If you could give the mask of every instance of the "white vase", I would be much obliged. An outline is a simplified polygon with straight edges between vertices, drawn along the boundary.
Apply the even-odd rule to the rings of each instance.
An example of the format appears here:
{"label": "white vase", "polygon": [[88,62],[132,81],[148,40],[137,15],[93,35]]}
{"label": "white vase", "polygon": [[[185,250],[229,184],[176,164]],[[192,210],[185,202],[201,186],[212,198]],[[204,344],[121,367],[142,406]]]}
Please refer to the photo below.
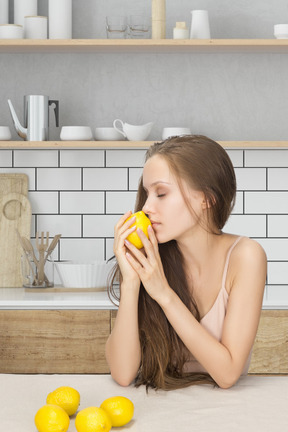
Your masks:
{"label": "white vase", "polygon": [[24,17],[27,16],[33,16],[38,14],[38,9],[37,0],[14,0],[14,24],[16,24],[24,26]]}
{"label": "white vase", "polygon": [[9,22],[9,0],[0,0],[0,24],[8,24]]}
{"label": "white vase", "polygon": [[49,6],[48,10],[49,20],[49,39],[72,39],[72,0],[49,0]]}
{"label": "white vase", "polygon": [[210,39],[210,30],[208,12],[207,10],[195,10],[191,11],[192,16],[191,25],[190,38],[193,39],[193,38],[200,39]]}

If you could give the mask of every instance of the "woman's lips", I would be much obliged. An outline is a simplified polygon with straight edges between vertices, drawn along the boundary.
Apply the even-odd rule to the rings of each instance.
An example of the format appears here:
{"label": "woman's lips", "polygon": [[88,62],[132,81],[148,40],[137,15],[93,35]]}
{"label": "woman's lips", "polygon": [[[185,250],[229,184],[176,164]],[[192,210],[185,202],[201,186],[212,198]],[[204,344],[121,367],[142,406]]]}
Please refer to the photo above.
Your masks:
{"label": "woman's lips", "polygon": [[153,228],[155,228],[160,225],[160,223],[155,221],[151,221],[153,220],[150,221]]}

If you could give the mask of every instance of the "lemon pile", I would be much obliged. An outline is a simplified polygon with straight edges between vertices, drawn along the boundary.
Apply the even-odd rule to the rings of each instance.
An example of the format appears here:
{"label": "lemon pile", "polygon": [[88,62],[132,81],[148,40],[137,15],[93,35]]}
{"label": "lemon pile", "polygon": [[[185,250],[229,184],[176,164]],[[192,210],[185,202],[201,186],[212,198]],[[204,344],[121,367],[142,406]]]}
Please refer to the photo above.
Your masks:
{"label": "lemon pile", "polygon": [[[100,407],[87,407],[78,412],[75,419],[75,426],[78,432],[109,432],[112,427],[120,427],[125,425],[130,422],[133,417],[134,411],[134,405],[128,398],[121,396],[114,396],[103,401]],[[42,406],[36,413],[34,421],[38,432],[67,432],[70,422],[70,417],[77,412],[80,402],[80,395],[78,391],[71,387],[66,386],[62,386],[49,393],[46,400],[46,405]]]}

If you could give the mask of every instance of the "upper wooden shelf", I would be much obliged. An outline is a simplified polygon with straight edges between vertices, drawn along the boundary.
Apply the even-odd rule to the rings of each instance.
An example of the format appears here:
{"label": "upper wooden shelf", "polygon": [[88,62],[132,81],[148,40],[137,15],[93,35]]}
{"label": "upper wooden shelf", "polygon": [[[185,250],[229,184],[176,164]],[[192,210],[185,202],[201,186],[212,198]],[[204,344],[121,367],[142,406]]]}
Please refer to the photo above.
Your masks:
{"label": "upper wooden shelf", "polygon": [[128,39],[119,40],[107,39],[91,39],[47,40],[17,39],[10,40],[0,40],[0,53],[65,53],[76,52],[115,53],[119,52],[134,53],[152,53],[201,52],[205,53],[234,52],[260,52],[279,53],[288,52],[288,39],[277,40],[275,39],[194,39],[180,40],[168,39],[156,40],[148,39],[144,40]]}
{"label": "upper wooden shelf", "polygon": [[[26,149],[70,149],[127,149],[146,149],[156,141],[78,141],[42,141],[38,142],[26,141],[0,141],[0,149]],[[217,142],[225,148],[288,148],[288,141],[219,141]]]}

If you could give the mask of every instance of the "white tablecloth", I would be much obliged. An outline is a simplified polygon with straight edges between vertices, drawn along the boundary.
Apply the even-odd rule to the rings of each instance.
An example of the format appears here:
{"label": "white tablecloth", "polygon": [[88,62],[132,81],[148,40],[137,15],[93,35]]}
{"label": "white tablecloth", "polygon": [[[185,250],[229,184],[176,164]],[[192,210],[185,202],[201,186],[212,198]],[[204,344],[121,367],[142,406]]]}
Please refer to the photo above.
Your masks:
{"label": "white tablecloth", "polygon": [[[66,385],[74,387],[79,391],[81,396],[80,409],[90,406],[99,406],[103,400],[111,396],[122,395],[131,399],[135,406],[134,419],[124,428],[112,428],[111,432],[125,430],[132,432],[219,432],[284,432],[288,430],[288,377],[261,377],[253,376],[243,377],[232,389],[224,390],[205,385],[167,392],[161,391],[150,391],[147,395],[145,387],[136,389],[132,386],[125,388],[118,386],[109,375],[8,375],[2,374],[0,389],[0,432],[36,432],[34,417],[38,409],[45,404],[47,394],[59,386]],[[75,432],[75,414],[71,419],[68,432]]]}

